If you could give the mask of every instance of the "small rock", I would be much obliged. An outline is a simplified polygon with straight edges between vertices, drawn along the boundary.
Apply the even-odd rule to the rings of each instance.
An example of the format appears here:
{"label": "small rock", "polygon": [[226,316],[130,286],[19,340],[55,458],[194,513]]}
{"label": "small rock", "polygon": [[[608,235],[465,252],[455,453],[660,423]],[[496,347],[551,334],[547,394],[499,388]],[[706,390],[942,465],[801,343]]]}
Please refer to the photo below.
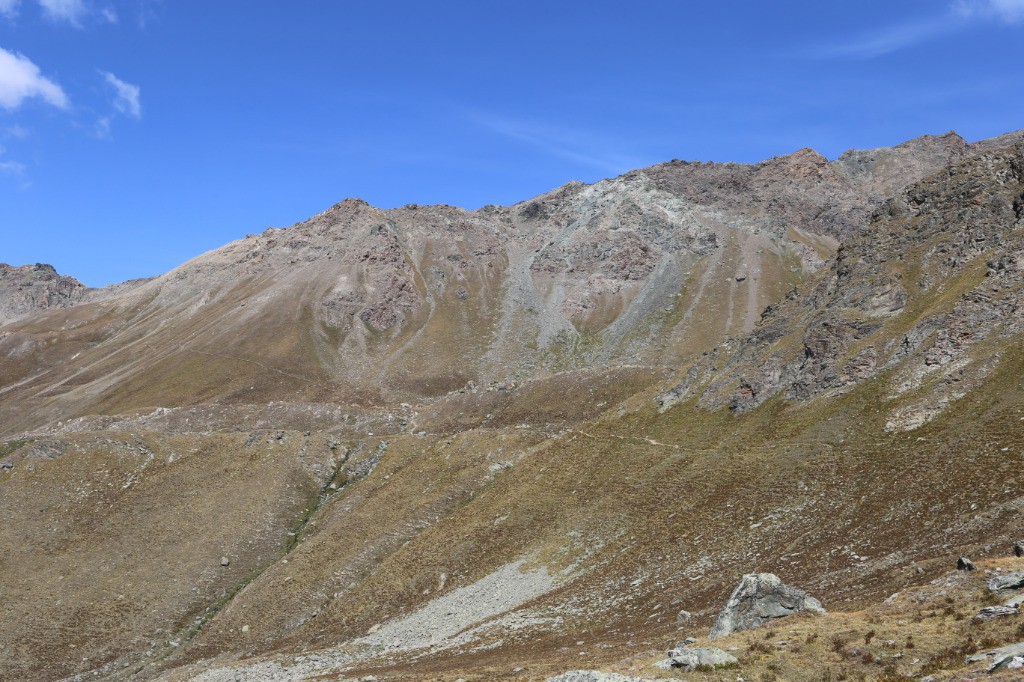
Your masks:
{"label": "small rock", "polygon": [[221,558],[220,563],[221,567],[226,567],[230,565],[230,559],[225,556]]}
{"label": "small rock", "polygon": [[250,626],[248,625],[243,625],[241,629],[241,632],[244,633],[248,633],[250,630]]}
{"label": "small rock", "polygon": [[1013,551],[1014,555],[1018,557],[1024,556],[1024,541],[1019,541],[1014,544]]}
{"label": "small rock", "polygon": [[635,677],[628,677],[620,674],[583,670],[576,670],[567,672],[551,677],[547,678],[546,682],[654,682]]}
{"label": "small rock", "polygon": [[701,647],[699,648],[688,648],[673,650],[670,654],[671,668],[679,668],[690,673],[700,667],[718,668],[738,664],[738,658],[717,647]]}
{"label": "small rock", "polygon": [[689,620],[692,616],[691,612],[684,610],[680,610],[676,616],[676,623],[683,623]]}
{"label": "small rock", "polygon": [[1004,591],[1016,589],[1024,587],[1024,572],[1020,571],[1016,571],[992,578],[988,583],[989,590],[996,593]]}
{"label": "small rock", "polygon": [[972,571],[976,568],[974,563],[968,557],[964,556],[960,556],[957,561],[957,570],[968,571]]}

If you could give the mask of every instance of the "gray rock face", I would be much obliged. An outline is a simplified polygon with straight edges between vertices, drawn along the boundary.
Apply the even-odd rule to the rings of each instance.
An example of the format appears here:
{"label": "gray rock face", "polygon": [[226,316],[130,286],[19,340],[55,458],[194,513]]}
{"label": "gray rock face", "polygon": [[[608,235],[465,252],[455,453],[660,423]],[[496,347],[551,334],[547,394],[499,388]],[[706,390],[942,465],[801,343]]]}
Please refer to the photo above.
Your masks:
{"label": "gray rock face", "polygon": [[1024,571],[1017,571],[994,577],[990,580],[988,584],[989,589],[993,592],[1000,592],[1008,590],[1018,589],[1024,586]]}
{"label": "gray rock face", "polygon": [[30,313],[52,308],[67,307],[77,303],[88,293],[88,287],[72,277],[59,275],[52,265],[45,264],[25,265],[16,268],[0,262],[0,325],[21,318]]}
{"label": "gray rock face", "polygon": [[957,561],[957,569],[964,571],[971,571],[975,570],[975,566],[973,562],[969,558],[964,556],[960,556]]}
{"label": "gray rock face", "polygon": [[714,669],[738,664],[738,658],[717,647],[696,647],[692,648],[675,649],[669,652],[669,658],[659,663],[659,667],[681,669],[687,672],[691,672],[700,668],[707,668]]}
{"label": "gray rock face", "polygon": [[778,576],[770,573],[744,575],[716,620],[709,637],[714,638],[722,637],[735,632],[758,627],[773,619],[787,616],[800,611],[811,611],[817,613],[825,613],[820,602],[801,590],[784,584]]}

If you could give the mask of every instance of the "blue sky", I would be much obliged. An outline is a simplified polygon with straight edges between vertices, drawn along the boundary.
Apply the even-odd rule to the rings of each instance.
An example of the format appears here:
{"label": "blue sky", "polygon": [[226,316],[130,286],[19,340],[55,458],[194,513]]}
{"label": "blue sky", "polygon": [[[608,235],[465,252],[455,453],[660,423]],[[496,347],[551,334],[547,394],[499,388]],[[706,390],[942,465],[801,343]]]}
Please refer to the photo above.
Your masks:
{"label": "blue sky", "polygon": [[414,203],[449,203],[470,207],[519,201],[574,179],[591,181],[673,158],[752,162],[810,145],[831,158],[850,147],[869,148],[954,129],[971,141],[1024,127],[1024,0],[965,0],[822,2],[718,1],[457,2],[197,0],[0,0],[0,263],[47,262],[93,286],[164,272],[197,254],[267,227],[292,225],[351,195],[385,207]]}

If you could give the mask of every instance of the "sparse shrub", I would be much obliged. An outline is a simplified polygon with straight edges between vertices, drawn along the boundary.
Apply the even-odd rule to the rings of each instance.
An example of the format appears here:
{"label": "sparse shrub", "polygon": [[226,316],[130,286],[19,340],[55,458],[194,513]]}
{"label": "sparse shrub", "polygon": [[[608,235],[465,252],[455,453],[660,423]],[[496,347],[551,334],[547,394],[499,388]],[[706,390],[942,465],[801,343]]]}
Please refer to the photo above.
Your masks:
{"label": "sparse shrub", "polygon": [[966,657],[977,652],[979,648],[969,636],[961,645],[949,647],[930,657],[921,668],[921,673],[926,675],[943,670],[955,669],[964,666]]}
{"label": "sparse shrub", "polygon": [[750,643],[748,647],[748,651],[752,653],[768,653],[772,651],[772,647],[765,642],[761,641],[755,641]]}
{"label": "sparse shrub", "polygon": [[807,644],[812,644],[818,639],[819,635],[817,632],[812,632],[807,635],[806,640],[805,640]]}
{"label": "sparse shrub", "polygon": [[876,631],[874,629],[870,629],[864,636],[864,641],[865,645],[870,645],[871,641],[876,635]]}
{"label": "sparse shrub", "polygon": [[907,635],[905,646],[906,649],[914,649],[915,647],[915,643],[914,643],[912,635]]}

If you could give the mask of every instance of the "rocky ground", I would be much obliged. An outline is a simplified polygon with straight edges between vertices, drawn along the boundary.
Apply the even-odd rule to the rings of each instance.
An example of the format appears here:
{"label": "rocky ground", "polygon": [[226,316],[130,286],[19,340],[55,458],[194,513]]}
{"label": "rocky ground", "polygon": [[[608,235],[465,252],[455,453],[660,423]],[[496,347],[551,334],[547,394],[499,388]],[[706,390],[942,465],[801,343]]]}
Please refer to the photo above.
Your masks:
{"label": "rocky ground", "polygon": [[[0,615],[0,678],[25,680],[547,679],[574,680],[670,679],[713,680],[972,679],[997,661],[984,653],[1024,640],[1014,589],[992,591],[987,581],[1024,569],[1012,549],[1024,536],[1020,473],[1024,447],[1019,265],[1024,214],[1024,135],[969,144],[953,133],[827,160],[809,149],[753,165],[670,162],[590,185],[572,183],[519,205],[467,211],[446,205],[383,210],[350,199],[296,226],[248,236],[153,279],[93,291],[43,265],[0,269]],[[778,580],[762,576],[737,591],[742,576],[772,574],[793,589],[764,606]],[[728,602],[761,627],[732,631],[746,616],[720,614]],[[975,571],[954,570],[960,555],[971,557]]]}

